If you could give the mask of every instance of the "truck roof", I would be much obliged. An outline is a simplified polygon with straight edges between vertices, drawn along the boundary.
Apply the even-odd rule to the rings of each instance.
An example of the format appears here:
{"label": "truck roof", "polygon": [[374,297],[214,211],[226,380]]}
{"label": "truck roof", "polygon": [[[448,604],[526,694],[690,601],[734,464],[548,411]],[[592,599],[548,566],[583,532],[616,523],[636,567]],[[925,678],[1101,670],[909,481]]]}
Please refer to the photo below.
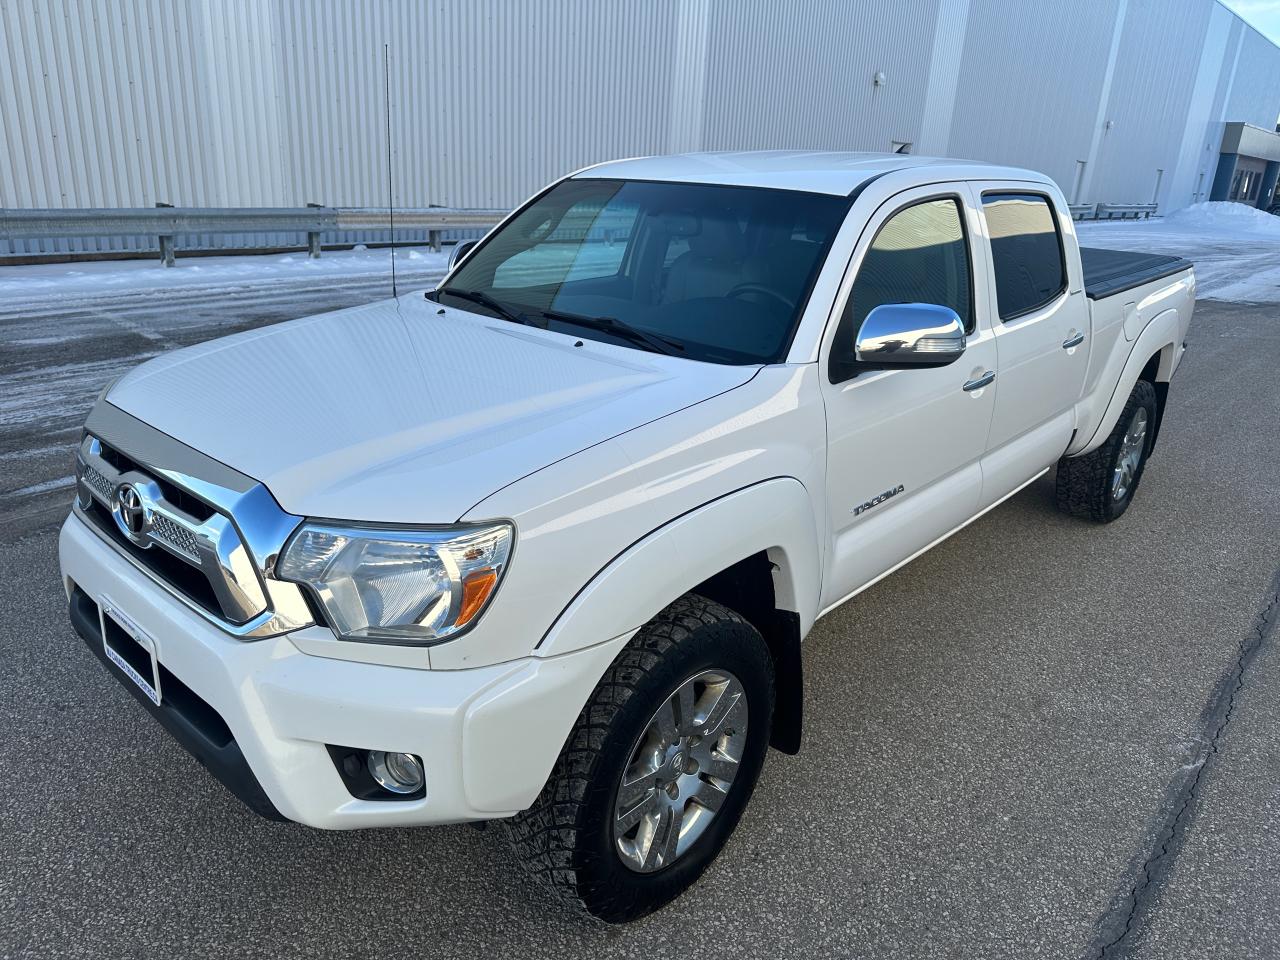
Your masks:
{"label": "truck roof", "polygon": [[941,180],[952,177],[1030,180],[1045,183],[1049,178],[1032,171],[972,161],[893,153],[779,150],[763,151],[710,152],[636,158],[611,161],[585,168],[573,176],[580,178],[622,179],[718,184],[777,188],[846,196],[880,175],[896,171],[929,167]]}

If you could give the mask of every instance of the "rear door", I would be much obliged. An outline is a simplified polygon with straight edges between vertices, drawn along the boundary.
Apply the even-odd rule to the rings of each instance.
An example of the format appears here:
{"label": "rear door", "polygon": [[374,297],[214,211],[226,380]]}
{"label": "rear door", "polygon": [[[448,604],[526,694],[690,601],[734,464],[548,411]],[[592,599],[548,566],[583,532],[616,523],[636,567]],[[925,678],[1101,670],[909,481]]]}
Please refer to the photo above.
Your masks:
{"label": "rear door", "polygon": [[[985,378],[995,372],[995,346],[984,304],[988,303],[986,245],[974,240],[978,216],[965,183],[919,187],[891,197],[870,218],[856,248],[836,304],[838,321],[827,331],[820,357],[828,436],[827,496],[832,536],[824,578],[822,609],[826,610],[968,520],[976,512],[981,486],[980,460],[985,450],[996,391]],[[863,320],[876,305],[907,302],[929,303],[953,308],[965,324],[968,337],[965,353],[954,363],[940,368],[861,369],[840,359],[848,355]]]}
{"label": "rear door", "polygon": [[1070,443],[1074,422],[1074,406],[1080,395],[1088,365],[1088,311],[1076,255],[1068,256],[1069,227],[1065,231],[1058,206],[1046,188],[1032,184],[979,183],[974,186],[990,251],[988,285],[998,367],[998,387],[987,452],[983,462],[982,507],[988,506],[1021,486],[1058,459]]}

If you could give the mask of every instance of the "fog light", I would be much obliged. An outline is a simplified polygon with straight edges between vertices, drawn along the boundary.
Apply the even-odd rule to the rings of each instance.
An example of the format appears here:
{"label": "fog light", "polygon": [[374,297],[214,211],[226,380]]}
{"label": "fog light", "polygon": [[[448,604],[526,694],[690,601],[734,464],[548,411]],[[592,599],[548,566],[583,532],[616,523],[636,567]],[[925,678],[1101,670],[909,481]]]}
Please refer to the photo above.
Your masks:
{"label": "fog light", "polygon": [[412,794],[422,790],[425,784],[425,777],[421,761],[413,754],[379,751],[369,751],[367,765],[370,774],[378,784],[388,791],[399,794]]}

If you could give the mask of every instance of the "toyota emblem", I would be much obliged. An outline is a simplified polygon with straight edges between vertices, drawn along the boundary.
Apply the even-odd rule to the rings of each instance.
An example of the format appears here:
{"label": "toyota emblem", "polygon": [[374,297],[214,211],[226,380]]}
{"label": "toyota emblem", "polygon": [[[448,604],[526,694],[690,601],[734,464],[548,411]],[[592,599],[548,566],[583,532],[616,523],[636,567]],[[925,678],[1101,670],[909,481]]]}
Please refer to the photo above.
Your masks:
{"label": "toyota emblem", "polygon": [[122,533],[131,541],[141,546],[148,545],[148,530],[150,517],[142,496],[138,489],[132,483],[124,483],[116,489],[113,500],[113,516]]}

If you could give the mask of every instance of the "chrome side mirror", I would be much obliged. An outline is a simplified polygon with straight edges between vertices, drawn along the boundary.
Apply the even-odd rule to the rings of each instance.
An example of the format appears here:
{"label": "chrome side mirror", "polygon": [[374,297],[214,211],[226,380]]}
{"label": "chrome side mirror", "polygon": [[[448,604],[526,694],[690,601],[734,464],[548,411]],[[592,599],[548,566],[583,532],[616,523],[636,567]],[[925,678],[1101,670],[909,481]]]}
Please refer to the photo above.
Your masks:
{"label": "chrome side mirror", "polygon": [[921,303],[883,304],[871,310],[864,320],[854,345],[855,359],[861,364],[883,368],[944,366],[960,358],[966,347],[966,337],[963,324],[955,311],[945,306]]}
{"label": "chrome side mirror", "polygon": [[450,272],[462,261],[480,241],[476,239],[458,241],[455,244],[451,253],[448,266]]}

